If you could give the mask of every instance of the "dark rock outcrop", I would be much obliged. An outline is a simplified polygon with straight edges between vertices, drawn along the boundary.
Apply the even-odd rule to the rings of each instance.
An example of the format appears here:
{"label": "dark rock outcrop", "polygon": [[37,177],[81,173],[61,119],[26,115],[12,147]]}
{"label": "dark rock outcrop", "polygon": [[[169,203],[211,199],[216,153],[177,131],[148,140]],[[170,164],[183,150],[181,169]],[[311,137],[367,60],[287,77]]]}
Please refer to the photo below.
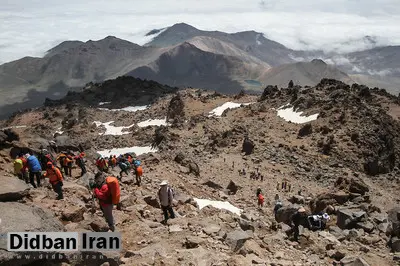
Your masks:
{"label": "dark rock outcrop", "polygon": [[246,136],[243,142],[242,148],[242,152],[246,153],[245,154],[245,155],[249,155],[253,153],[253,150],[255,146],[254,142],[248,137]]}
{"label": "dark rock outcrop", "polygon": [[180,94],[178,94],[172,98],[169,104],[167,114],[167,120],[168,122],[176,120],[180,120],[184,119],[185,115],[184,108],[184,102]]}
{"label": "dark rock outcrop", "polygon": [[298,137],[302,137],[312,134],[313,131],[312,126],[310,123],[305,124],[301,129],[300,129],[298,133]]}

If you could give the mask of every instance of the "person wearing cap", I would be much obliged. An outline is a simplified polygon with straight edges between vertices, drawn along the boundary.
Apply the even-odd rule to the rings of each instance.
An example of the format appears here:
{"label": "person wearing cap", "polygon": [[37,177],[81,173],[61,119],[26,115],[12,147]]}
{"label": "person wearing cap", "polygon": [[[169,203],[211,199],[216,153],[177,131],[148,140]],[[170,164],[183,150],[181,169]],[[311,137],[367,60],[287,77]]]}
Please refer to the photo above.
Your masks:
{"label": "person wearing cap", "polygon": [[173,211],[172,207],[172,203],[174,195],[173,189],[169,187],[168,183],[169,182],[165,180],[161,182],[159,192],[158,190],[158,195],[160,202],[161,208],[163,212],[164,218],[164,222],[166,223],[169,218],[174,219],[175,217],[174,211]]}
{"label": "person wearing cap", "polygon": [[299,235],[299,227],[300,225],[304,227],[305,228],[309,229],[309,225],[306,211],[304,207],[299,207],[297,211],[291,217],[291,226],[294,233],[294,240],[297,241],[298,241]]}
{"label": "person wearing cap", "polygon": [[52,162],[48,162],[47,164],[46,173],[43,175],[48,178],[49,178],[49,181],[52,186],[53,190],[58,194],[57,200],[59,200],[63,199],[63,193],[62,189],[63,183],[63,178],[61,172],[58,168],[54,166]]}
{"label": "person wearing cap", "polygon": [[[40,183],[41,175],[42,170],[41,165],[39,161],[36,156],[32,155],[29,154],[29,153],[25,155],[25,156],[27,163],[27,164],[29,171],[29,176],[30,182],[34,188],[40,187]],[[36,176],[37,186],[35,185],[34,179]]]}

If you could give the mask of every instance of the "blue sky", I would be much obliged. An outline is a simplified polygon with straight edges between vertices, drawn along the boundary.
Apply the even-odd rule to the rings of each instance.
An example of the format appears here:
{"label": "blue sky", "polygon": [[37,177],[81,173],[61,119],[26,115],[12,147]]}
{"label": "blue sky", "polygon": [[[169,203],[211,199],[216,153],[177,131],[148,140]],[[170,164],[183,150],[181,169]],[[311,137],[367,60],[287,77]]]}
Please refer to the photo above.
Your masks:
{"label": "blue sky", "polygon": [[0,0],[0,64],[26,56],[41,56],[50,48],[65,40],[96,40],[112,35],[143,45],[148,39],[144,38],[144,34],[153,28],[162,28],[180,22],[185,22],[200,29],[233,32],[245,30],[255,30],[264,33],[266,37],[279,42],[293,49],[315,49],[351,51],[369,48],[361,39],[366,35],[376,36],[380,45],[400,44],[400,7],[399,0],[293,0],[280,0],[276,1],[262,0],[251,1],[245,0],[180,0],[170,1],[160,0],[132,1],[116,0],[111,1],[99,0],[71,0],[67,1],[51,0]]}

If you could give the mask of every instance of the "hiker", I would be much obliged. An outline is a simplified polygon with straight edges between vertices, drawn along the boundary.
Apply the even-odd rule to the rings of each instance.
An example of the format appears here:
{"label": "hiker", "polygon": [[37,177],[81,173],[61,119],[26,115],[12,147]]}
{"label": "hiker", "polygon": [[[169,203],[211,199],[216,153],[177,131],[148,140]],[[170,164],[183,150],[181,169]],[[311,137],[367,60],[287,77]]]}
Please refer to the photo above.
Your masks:
{"label": "hiker", "polygon": [[107,173],[108,171],[108,164],[106,160],[102,157],[100,155],[96,161],[96,166],[97,166],[99,170]]}
{"label": "hiker", "polygon": [[69,171],[71,170],[72,172],[72,164],[73,160],[72,160],[71,156],[69,156],[64,152],[62,152],[57,158],[56,160],[60,162],[61,168],[62,169],[63,169],[65,176],[72,176],[72,173]]}
{"label": "hiker", "polygon": [[111,191],[109,188],[108,184],[106,182],[106,178],[104,173],[102,172],[98,172],[95,176],[93,193],[95,197],[99,200],[100,207],[102,211],[110,230],[114,232],[115,231],[114,218],[112,213],[113,207]]}
{"label": "hiker", "polygon": [[133,174],[135,175],[136,179],[136,183],[139,187],[141,184],[141,177],[143,174],[143,170],[141,166],[141,162],[138,160],[134,160],[133,167]]}
{"label": "hiker", "polygon": [[14,161],[14,173],[19,179],[23,179],[22,172],[23,167],[23,163],[22,158],[21,160],[18,156]]}
{"label": "hiker", "polygon": [[275,202],[274,208],[274,212],[275,218],[276,220],[276,216],[279,209],[283,207],[283,205],[282,201],[278,198]]}
{"label": "hiker", "polygon": [[[42,170],[40,163],[36,156],[35,156],[28,153],[25,155],[26,161],[27,159],[27,164],[29,171],[29,176],[30,182],[34,188],[40,187],[41,172]],[[36,177],[37,185],[37,187],[34,181],[34,177]]]}
{"label": "hiker", "polygon": [[59,200],[63,199],[63,193],[62,189],[63,183],[63,178],[60,170],[55,166],[54,166],[52,162],[48,162],[47,165],[46,174],[45,172],[44,176],[49,178],[49,181],[52,186],[53,189],[58,195],[56,199]]}
{"label": "hiker", "polygon": [[164,217],[164,221],[162,222],[166,223],[169,218],[174,219],[175,217],[174,211],[173,211],[172,207],[172,203],[174,195],[172,188],[171,189],[167,182],[169,181],[165,180],[161,182],[159,192],[158,190],[158,195],[160,202],[161,208],[163,212]]}
{"label": "hiker", "polygon": [[119,179],[122,179],[122,173],[124,173],[128,176],[129,175],[130,163],[124,158],[119,161],[118,166],[119,166],[121,170],[119,174]]}
{"label": "hiker", "polygon": [[256,193],[257,198],[258,196],[261,192],[262,192],[261,187],[258,187]]}
{"label": "hiker", "polygon": [[23,168],[21,169],[22,177],[25,182],[26,183],[28,184],[29,183],[28,176],[28,168],[27,161],[24,155],[22,154],[19,155],[19,160],[20,158],[23,164]]}
{"label": "hiker", "polygon": [[316,215],[312,215],[308,216],[308,220],[310,227],[310,229],[314,231],[317,230],[324,230],[326,226],[326,223],[330,220],[330,216],[326,213],[320,213]]}
{"label": "hiker", "polygon": [[291,216],[291,223],[292,229],[294,233],[294,240],[297,241],[299,240],[299,227],[300,225],[304,227],[305,228],[309,229],[309,223],[307,217],[306,210],[302,207],[300,207],[296,212],[296,213]]}
{"label": "hiker", "polygon": [[68,176],[71,177],[72,177],[72,173],[73,161],[74,163],[73,157],[74,155],[72,151],[69,151],[68,155],[67,153],[67,160],[66,160],[68,171]]}
{"label": "hiker", "polygon": [[111,159],[111,165],[113,169],[117,166],[117,159],[115,154]]}
{"label": "hiker", "polygon": [[258,207],[261,208],[263,207],[264,201],[264,197],[261,192],[261,188],[260,190],[260,194],[259,192],[257,196],[258,198]]}
{"label": "hiker", "polygon": [[77,166],[81,168],[81,178],[84,174],[88,173],[87,172],[85,164],[85,159],[84,161],[85,154],[86,153],[82,152],[80,154],[75,157],[75,162]]}
{"label": "hiker", "polygon": [[38,156],[38,160],[40,161],[42,169],[45,169],[47,164],[47,162],[52,162],[53,164],[55,163],[54,159],[48,151],[47,149],[41,148],[41,150]]}

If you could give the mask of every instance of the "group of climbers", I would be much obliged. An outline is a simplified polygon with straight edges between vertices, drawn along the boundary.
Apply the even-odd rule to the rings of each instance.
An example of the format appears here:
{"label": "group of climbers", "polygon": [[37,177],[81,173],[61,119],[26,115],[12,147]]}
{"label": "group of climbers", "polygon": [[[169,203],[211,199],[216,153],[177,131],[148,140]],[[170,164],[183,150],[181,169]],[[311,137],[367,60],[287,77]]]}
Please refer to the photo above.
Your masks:
{"label": "group of climbers", "polygon": [[[54,167],[57,171],[54,172],[60,173],[63,179],[63,175],[71,177],[72,175],[72,170],[74,159],[77,166],[81,168],[81,176],[86,173],[85,158],[84,160],[85,154],[84,152],[79,153],[79,155],[74,156],[73,152],[62,152],[55,160],[50,152],[45,149],[41,149],[37,156],[29,153],[24,154],[20,154],[14,161],[14,172],[18,177],[26,182],[31,184],[34,188],[41,187],[41,178],[46,174],[42,175],[42,171],[46,171],[50,169],[50,173]],[[57,185],[56,191],[60,196],[59,190]],[[60,169],[57,165],[58,161],[60,165]],[[62,192],[60,197],[58,198],[62,198]],[[52,166],[49,168],[50,164]]]}
{"label": "group of climbers", "polygon": [[108,158],[102,157],[104,156],[99,156],[96,161],[96,165],[99,171],[104,172],[108,174],[110,166],[113,170],[118,165],[121,170],[117,179],[121,180],[124,172],[128,176],[131,169],[133,174],[136,178],[136,183],[139,187],[141,184],[141,176],[143,175],[143,171],[140,160],[136,159],[134,155],[127,153],[129,154],[120,155],[117,157],[116,155],[112,155]]}
{"label": "group of climbers", "polygon": [[[99,171],[101,172],[96,173],[94,180],[89,180],[89,187],[93,190],[93,194],[95,198],[97,198],[104,217],[111,231],[115,231],[115,220],[113,214],[113,209],[114,205],[119,206],[120,202],[120,188],[118,178],[111,176],[107,176],[106,173]],[[161,182],[160,187],[157,194],[159,199],[164,218],[162,223],[166,223],[168,219],[175,219],[175,214],[172,207],[172,203],[174,198],[174,193],[173,189],[169,186],[167,181],[165,180]]]}
{"label": "group of climbers", "polygon": [[[63,199],[63,185],[64,177],[68,176],[72,177],[72,165],[75,159],[76,165],[81,168],[81,176],[87,172],[85,162],[85,153],[82,152],[75,156],[71,151],[59,154],[56,159],[47,150],[43,149],[36,156],[30,153],[19,155],[14,161],[14,168],[15,174],[26,182],[30,182],[34,188],[41,187],[41,177],[48,178],[53,190],[57,193],[57,200]],[[120,192],[119,181],[121,180],[123,171],[127,174],[130,169],[136,177],[136,182],[140,187],[143,172],[140,160],[129,154],[117,156],[110,156],[109,161],[104,158],[98,158],[96,164],[100,171],[95,176],[94,180],[89,181],[89,187],[93,192],[93,196],[99,200],[99,204],[110,230],[115,232],[115,224],[113,214],[113,205],[120,206]],[[167,180],[161,182],[157,195],[161,206],[163,217],[163,224],[169,219],[175,218],[175,214],[172,207],[172,202],[175,195],[174,190],[169,186]],[[114,177],[105,173],[109,167],[115,168],[118,165],[121,169],[120,177]],[[56,166],[58,161],[60,167]]]}

